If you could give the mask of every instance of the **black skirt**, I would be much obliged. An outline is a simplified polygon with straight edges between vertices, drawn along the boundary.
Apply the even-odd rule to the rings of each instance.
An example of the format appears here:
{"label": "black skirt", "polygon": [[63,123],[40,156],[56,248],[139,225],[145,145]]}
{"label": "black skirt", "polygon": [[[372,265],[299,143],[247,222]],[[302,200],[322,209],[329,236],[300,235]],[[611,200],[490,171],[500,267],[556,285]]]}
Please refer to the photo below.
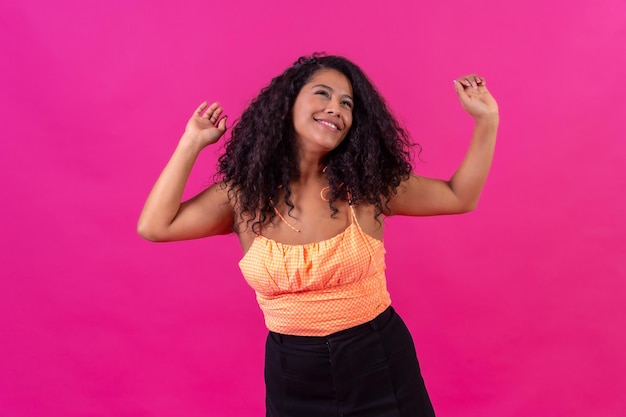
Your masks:
{"label": "black skirt", "polygon": [[267,417],[335,417],[339,416],[370,417],[430,417],[435,415],[421,375],[412,338],[405,324],[392,307],[390,307],[370,322],[323,337],[291,336],[270,332],[266,342],[265,376]]}

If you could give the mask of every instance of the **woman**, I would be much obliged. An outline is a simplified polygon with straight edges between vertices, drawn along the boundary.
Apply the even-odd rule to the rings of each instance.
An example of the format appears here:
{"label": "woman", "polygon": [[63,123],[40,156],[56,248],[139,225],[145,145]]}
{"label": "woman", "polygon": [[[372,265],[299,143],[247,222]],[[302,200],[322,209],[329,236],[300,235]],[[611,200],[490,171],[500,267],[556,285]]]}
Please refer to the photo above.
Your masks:
{"label": "woman", "polygon": [[409,139],[362,70],[343,57],[316,55],[301,58],[264,88],[236,123],[219,163],[220,180],[190,200],[181,203],[184,187],[200,150],[217,142],[226,130],[226,118],[219,103],[203,103],[192,116],[175,151],[152,190],[139,219],[138,233],[148,240],[169,241],[236,233],[245,254],[239,264],[245,278],[255,291],[268,328],[265,369],[267,416],[430,416],[434,415],[419,369],[411,336],[392,306],[386,287],[383,238],[384,216],[401,215],[418,216],[470,212],[476,205],[491,163],[498,124],[498,107],[481,77],[472,74],[453,81],[462,106],[476,121],[470,147],[464,160],[449,181],[421,177],[411,173]]}

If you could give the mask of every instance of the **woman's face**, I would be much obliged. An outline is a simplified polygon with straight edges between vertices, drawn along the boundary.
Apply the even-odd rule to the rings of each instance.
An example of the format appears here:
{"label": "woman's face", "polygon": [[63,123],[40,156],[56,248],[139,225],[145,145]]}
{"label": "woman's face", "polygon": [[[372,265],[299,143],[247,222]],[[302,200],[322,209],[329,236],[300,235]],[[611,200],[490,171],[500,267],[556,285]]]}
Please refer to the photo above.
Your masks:
{"label": "woman's face", "polygon": [[325,154],[336,148],[345,138],[352,124],[352,114],[354,103],[352,86],[346,76],[333,69],[322,69],[313,74],[308,83],[303,86],[295,100],[292,112],[293,121],[297,142],[301,151]]}

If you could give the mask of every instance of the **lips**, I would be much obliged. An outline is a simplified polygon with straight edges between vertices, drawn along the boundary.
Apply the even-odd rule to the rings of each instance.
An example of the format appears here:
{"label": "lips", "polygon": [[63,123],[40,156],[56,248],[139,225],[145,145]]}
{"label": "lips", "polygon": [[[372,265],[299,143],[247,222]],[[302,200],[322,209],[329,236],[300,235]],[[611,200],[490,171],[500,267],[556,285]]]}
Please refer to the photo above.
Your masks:
{"label": "lips", "polygon": [[333,130],[338,131],[342,130],[340,126],[337,124],[333,122],[327,120],[321,119],[315,119],[317,122]]}

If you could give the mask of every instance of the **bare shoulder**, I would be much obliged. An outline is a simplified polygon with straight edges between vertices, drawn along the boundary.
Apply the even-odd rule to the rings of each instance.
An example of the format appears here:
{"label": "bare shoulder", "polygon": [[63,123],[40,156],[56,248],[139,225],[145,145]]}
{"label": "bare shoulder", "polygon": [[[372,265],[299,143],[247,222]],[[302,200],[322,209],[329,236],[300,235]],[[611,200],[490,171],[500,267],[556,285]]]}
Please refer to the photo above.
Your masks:
{"label": "bare shoulder", "polygon": [[374,205],[366,204],[359,204],[354,206],[353,206],[355,215],[360,226],[363,231],[370,236],[381,241],[383,239],[384,225],[384,214],[376,215],[376,208]]}

